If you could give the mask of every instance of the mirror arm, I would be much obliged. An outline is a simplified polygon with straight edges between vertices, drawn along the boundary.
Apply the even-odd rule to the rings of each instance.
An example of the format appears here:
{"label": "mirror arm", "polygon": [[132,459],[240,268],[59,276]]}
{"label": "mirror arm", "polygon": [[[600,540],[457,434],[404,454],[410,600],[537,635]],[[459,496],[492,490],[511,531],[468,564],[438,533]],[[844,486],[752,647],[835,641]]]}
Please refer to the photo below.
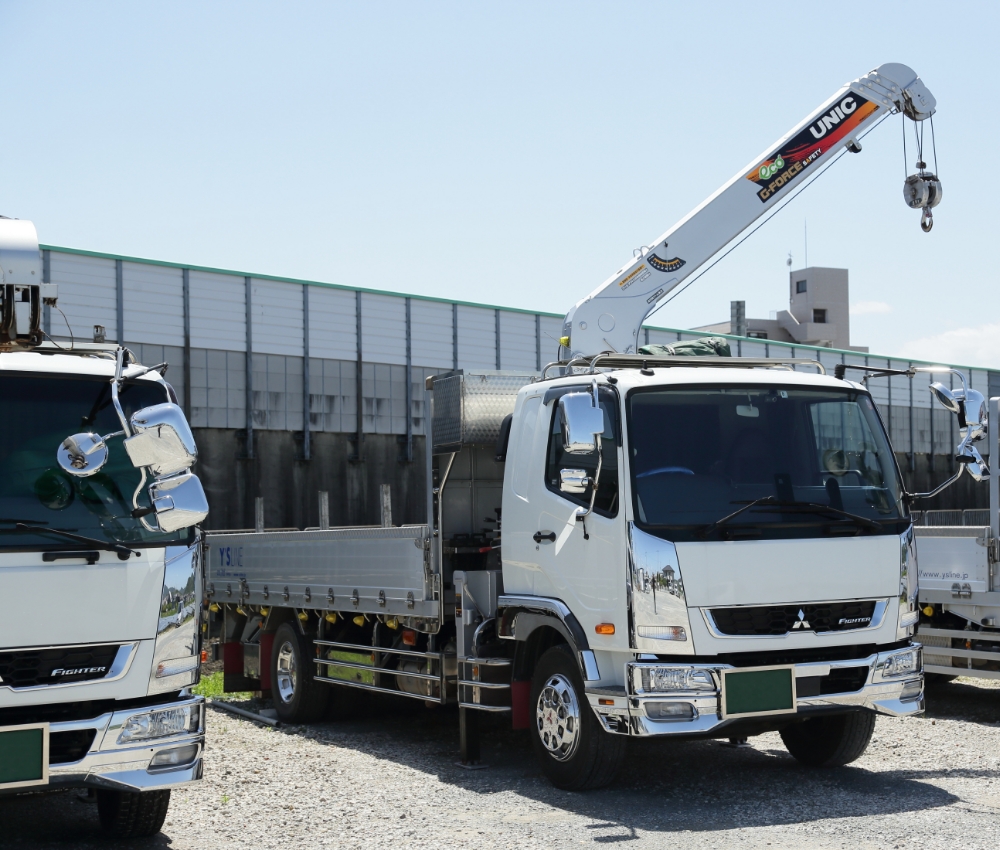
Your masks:
{"label": "mirror arm", "polygon": [[119,346],[116,353],[116,361],[115,374],[111,384],[111,389],[112,401],[123,428],[124,435],[128,437],[132,436],[128,421],[124,414],[119,398],[119,390],[122,382],[123,362],[125,350],[123,347]]}
{"label": "mirror arm", "polygon": [[589,540],[589,534],[587,533],[585,521],[586,517],[593,513],[603,460],[602,443],[602,437],[595,434],[598,458],[598,462],[592,484],[592,490],[589,505],[585,510],[579,509],[576,516],[576,520],[584,523],[584,539]]}
{"label": "mirror arm", "polygon": [[965,464],[959,464],[957,472],[955,474],[932,490],[924,493],[904,493],[904,498],[908,505],[915,501],[935,496],[956,482],[961,476],[965,470]]}

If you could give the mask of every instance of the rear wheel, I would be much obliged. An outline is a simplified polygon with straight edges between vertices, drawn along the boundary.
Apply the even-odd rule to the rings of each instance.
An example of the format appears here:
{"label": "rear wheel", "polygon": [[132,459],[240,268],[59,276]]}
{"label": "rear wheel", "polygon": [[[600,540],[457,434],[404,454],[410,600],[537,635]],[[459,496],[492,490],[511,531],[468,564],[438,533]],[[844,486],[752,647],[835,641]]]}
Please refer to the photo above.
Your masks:
{"label": "rear wheel", "polygon": [[564,790],[578,791],[602,787],[612,782],[623,759],[627,742],[626,737],[605,732],[587,701],[581,676],[575,660],[567,647],[561,644],[546,651],[537,664],[532,683],[530,704],[534,715],[531,730],[533,746],[543,771],[553,785]]}
{"label": "rear wheel", "polygon": [[864,753],[872,737],[877,717],[872,711],[858,711],[845,714],[813,718],[783,729],[780,734],[787,751],[802,764],[815,767],[837,767],[853,762]]}
{"label": "rear wheel", "polygon": [[97,802],[100,824],[103,831],[115,838],[135,838],[151,836],[159,832],[164,822],[169,805],[170,797],[170,790],[144,792],[140,793],[102,789],[97,791]]}
{"label": "rear wheel", "polygon": [[321,719],[326,709],[329,694],[325,684],[314,681],[314,663],[312,658],[310,641],[290,623],[283,623],[277,630],[272,646],[271,669],[272,694],[275,709],[279,719],[287,723],[310,723]]}

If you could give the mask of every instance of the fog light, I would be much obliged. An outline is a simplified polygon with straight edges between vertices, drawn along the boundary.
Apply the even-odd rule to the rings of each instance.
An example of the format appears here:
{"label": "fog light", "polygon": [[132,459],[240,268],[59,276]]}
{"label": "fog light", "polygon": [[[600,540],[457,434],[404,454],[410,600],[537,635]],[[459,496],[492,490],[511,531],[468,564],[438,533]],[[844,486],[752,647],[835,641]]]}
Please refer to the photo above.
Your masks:
{"label": "fog light", "polygon": [[189,764],[197,757],[198,751],[198,744],[191,744],[166,750],[162,750],[156,753],[150,763],[148,769],[179,766]]}
{"label": "fog light", "polygon": [[646,702],[645,709],[648,717],[655,720],[686,721],[692,720],[698,715],[693,704],[680,702]]}
{"label": "fog light", "polygon": [[919,698],[923,691],[922,681],[918,679],[905,683],[899,698],[901,702],[913,701]]}
{"label": "fog light", "polygon": [[703,669],[696,669],[684,667],[645,667],[640,668],[643,691],[657,691],[717,690],[711,671]]}
{"label": "fog light", "polygon": [[884,659],[881,664],[883,678],[892,678],[907,675],[911,675],[920,671],[920,651],[917,647],[903,652],[897,653]]}
{"label": "fog light", "polygon": [[187,732],[197,731],[200,726],[201,705],[197,704],[180,707],[160,710],[133,715],[126,720],[117,741],[120,744],[129,742],[147,740]]}

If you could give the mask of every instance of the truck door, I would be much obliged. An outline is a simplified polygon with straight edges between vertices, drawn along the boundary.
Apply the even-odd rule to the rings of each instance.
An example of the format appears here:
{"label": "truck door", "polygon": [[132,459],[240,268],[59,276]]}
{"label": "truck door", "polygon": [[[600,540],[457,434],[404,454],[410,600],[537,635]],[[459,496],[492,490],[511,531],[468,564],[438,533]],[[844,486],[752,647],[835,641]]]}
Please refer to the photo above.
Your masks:
{"label": "truck door", "polygon": [[[512,433],[513,452],[508,455],[508,477],[504,505],[503,550],[505,591],[558,598],[573,611],[595,649],[625,648],[628,644],[624,562],[625,558],[624,515],[620,508],[620,430],[617,397],[610,390],[601,390],[601,405],[605,415],[605,429],[602,439],[602,465],[594,511],[582,523],[575,518],[579,509],[588,506],[591,494],[571,495],[559,491],[559,469],[582,469],[592,478],[597,469],[597,456],[569,455],[562,450],[561,415],[554,393],[526,398],[518,422],[518,433]],[[597,637],[594,627],[599,623],[614,623],[616,628],[615,636]]]}

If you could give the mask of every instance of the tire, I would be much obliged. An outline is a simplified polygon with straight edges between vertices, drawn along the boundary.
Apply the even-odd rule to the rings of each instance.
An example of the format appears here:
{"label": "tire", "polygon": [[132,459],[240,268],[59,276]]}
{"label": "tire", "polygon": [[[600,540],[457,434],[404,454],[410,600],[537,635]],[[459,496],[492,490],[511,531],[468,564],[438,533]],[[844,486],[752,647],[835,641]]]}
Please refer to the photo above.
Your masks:
{"label": "tire", "polygon": [[301,724],[316,722],[322,718],[326,710],[329,694],[327,687],[313,678],[314,668],[311,642],[292,624],[286,622],[279,626],[272,645],[271,668],[272,696],[275,709],[279,719],[284,723]]}
{"label": "tire", "polygon": [[170,791],[166,790],[141,792],[142,793],[99,789],[97,793],[97,805],[101,829],[112,838],[135,838],[152,836],[159,832],[164,822],[169,807]]}
{"label": "tire", "polygon": [[578,666],[568,646],[560,645],[548,649],[538,661],[533,677],[529,707],[535,717],[530,727],[533,747],[543,772],[555,787],[570,791],[580,791],[604,787],[612,782],[624,758],[627,738],[604,731],[588,703]]}
{"label": "tire", "polygon": [[877,715],[870,711],[858,711],[845,714],[808,719],[780,731],[780,735],[787,750],[800,763],[812,767],[839,767],[853,762],[864,753],[873,735]]}

